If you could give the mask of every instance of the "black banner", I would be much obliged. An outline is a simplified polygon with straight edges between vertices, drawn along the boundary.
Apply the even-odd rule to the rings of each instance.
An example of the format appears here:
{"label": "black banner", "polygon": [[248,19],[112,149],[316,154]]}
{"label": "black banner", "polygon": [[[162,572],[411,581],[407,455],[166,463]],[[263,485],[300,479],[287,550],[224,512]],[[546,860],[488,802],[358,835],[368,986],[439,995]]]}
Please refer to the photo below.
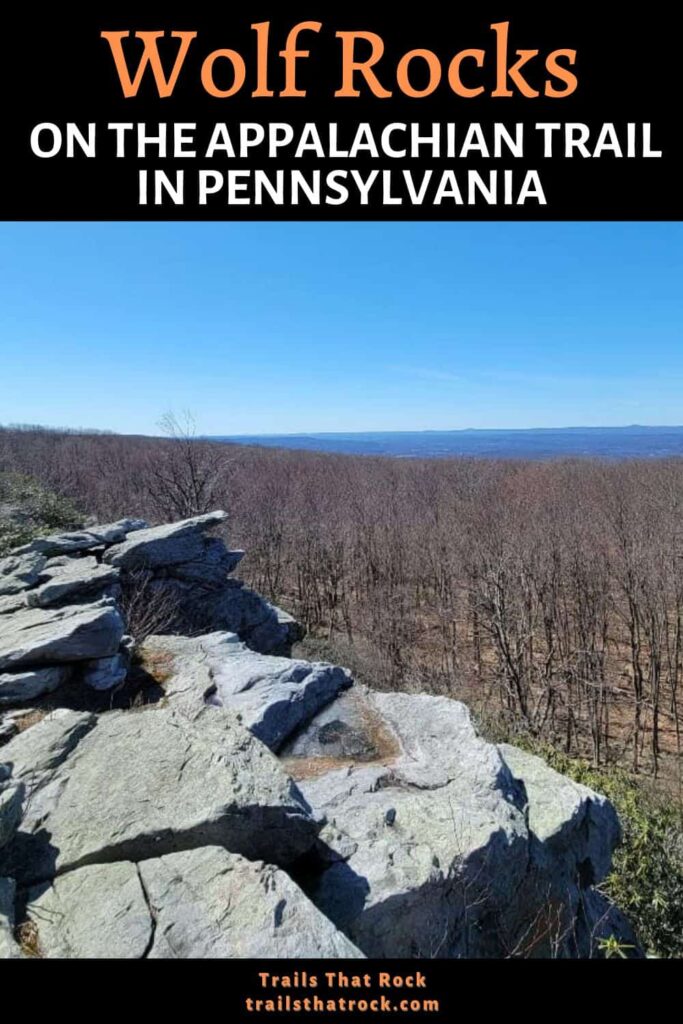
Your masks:
{"label": "black banner", "polygon": [[266,960],[101,961],[53,960],[16,961],[15,984],[42,976],[49,985],[49,993],[33,986],[32,1000],[38,1010],[54,1005],[55,1000],[72,998],[72,985],[85,974],[107,993],[107,1008],[129,1012],[133,984],[144,1006],[149,998],[145,990],[154,987],[154,1010],[167,1009],[177,1013],[191,1006],[195,1013],[205,1009],[230,1022],[265,1024],[269,1021],[335,1022],[397,1020],[412,1024],[467,1022],[482,1014],[508,1014],[522,1001],[539,995],[550,982],[569,997],[576,991],[589,995],[596,1010],[615,1010],[624,999],[637,995],[646,978],[658,984],[674,983],[680,973],[673,960],[650,962],[617,959],[606,965],[604,960],[388,960],[301,960],[296,961]]}
{"label": "black banner", "polygon": [[191,4],[172,6],[109,4],[16,11],[4,19],[1,75],[5,99],[0,214],[4,219],[271,220],[442,220],[677,219],[681,218],[680,39],[672,14],[661,4],[636,9],[516,4],[420,5],[383,10],[377,5],[311,3]]}

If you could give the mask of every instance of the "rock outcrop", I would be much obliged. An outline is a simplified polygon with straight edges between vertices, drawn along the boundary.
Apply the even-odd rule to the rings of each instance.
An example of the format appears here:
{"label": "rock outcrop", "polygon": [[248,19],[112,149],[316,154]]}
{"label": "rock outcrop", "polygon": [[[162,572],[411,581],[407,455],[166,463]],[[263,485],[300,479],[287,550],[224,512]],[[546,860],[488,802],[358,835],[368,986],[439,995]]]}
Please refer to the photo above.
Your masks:
{"label": "rock outcrop", "polygon": [[150,528],[146,527],[136,532],[107,550],[103,557],[103,561],[110,565],[128,570],[143,569],[151,570],[168,568],[185,563],[197,564],[202,562],[206,544],[204,536],[205,529],[222,524],[227,518],[226,512],[218,511],[178,522]]}
{"label": "rock outcrop", "polygon": [[47,610],[32,607],[17,611],[14,615],[4,618],[2,635],[0,635],[0,671],[8,672],[30,668],[78,663],[100,657],[109,657],[116,653],[124,634],[124,620],[114,604],[99,602],[95,604]]}
{"label": "rock outcrop", "polygon": [[20,766],[16,777],[29,780],[31,797],[19,832],[0,856],[3,872],[24,885],[44,880],[87,864],[126,860],[135,861],[205,845],[217,844],[248,857],[266,859],[275,864],[289,864],[311,848],[319,829],[293,782],[282,771],[273,755],[230,715],[207,715],[195,724],[170,709],[153,708],[136,713],[114,712],[97,717],[94,728],[78,738],[66,761],[56,757],[44,770],[39,760],[40,784],[32,784],[25,747],[35,744],[37,730],[28,730],[5,745],[3,759]]}
{"label": "rock outcrop", "polygon": [[363,957],[359,950],[312,904],[284,871],[259,861],[249,861],[218,846],[207,846],[134,863],[124,862],[84,867],[57,878],[51,887],[37,887],[28,893],[28,916],[39,931],[42,954],[47,957],[192,958],[255,957],[260,958]]}
{"label": "rock outcrop", "polygon": [[[285,761],[309,803],[327,818],[318,843],[322,857],[329,864],[312,883],[311,898],[371,957],[558,956],[589,955],[591,940],[579,949],[576,938],[582,895],[606,876],[619,835],[617,816],[607,800],[550,770],[541,760],[511,748],[498,748],[478,737],[464,705],[447,699],[417,695],[375,693],[359,690],[315,719],[285,753]],[[349,744],[365,753],[363,761],[349,752]]]}
{"label": "rock outcrop", "polygon": [[173,674],[164,682],[164,693],[168,703],[193,715],[202,704],[230,708],[258,739],[276,753],[292,734],[354,682],[348,670],[325,663],[312,663],[300,660],[261,655],[250,650],[235,634],[218,632],[194,638],[173,636],[152,638],[141,646],[139,656],[150,661],[160,658],[173,663]]}
{"label": "rock outcrop", "polygon": [[130,666],[131,642],[126,630],[122,593],[142,583],[150,588],[148,592],[163,595],[178,609],[177,620],[191,620],[193,630],[227,629],[239,635],[253,650],[263,653],[287,653],[301,632],[295,620],[228,575],[240,562],[244,552],[228,550],[222,540],[206,533],[225,522],[225,512],[219,511],[152,528],[142,519],[129,519],[33,540],[0,561],[0,708],[21,705],[49,693],[71,680],[100,691],[116,688],[124,682]]}
{"label": "rock outcrop", "polygon": [[[294,621],[228,577],[242,556],[205,533],[225,518],[216,513],[157,528],[133,519],[33,541],[0,563],[4,610],[0,610],[0,876],[0,956],[89,957],[581,957],[597,955],[600,940],[612,936],[637,946],[626,920],[595,888],[609,871],[620,825],[609,800],[551,770],[542,760],[513,747],[489,743],[477,734],[465,705],[445,698],[373,691],[356,684],[345,668],[270,654],[296,635]],[[127,575],[138,573],[205,616],[201,636],[155,635],[136,646],[123,613]],[[128,705],[115,710],[81,698],[125,684],[131,690]]]}
{"label": "rock outcrop", "polygon": [[37,552],[28,552],[24,554],[14,554],[0,560],[0,596],[15,595],[34,585],[38,580],[47,560],[45,556]]}

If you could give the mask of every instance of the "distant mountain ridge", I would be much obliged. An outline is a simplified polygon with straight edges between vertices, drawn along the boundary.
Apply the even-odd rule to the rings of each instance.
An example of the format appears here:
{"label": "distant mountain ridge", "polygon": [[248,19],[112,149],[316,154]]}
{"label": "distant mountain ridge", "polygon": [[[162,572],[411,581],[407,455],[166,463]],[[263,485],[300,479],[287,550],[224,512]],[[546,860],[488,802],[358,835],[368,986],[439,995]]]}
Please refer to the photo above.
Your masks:
{"label": "distant mountain ridge", "polygon": [[659,458],[683,456],[683,426],[651,426],[632,425],[621,427],[572,427],[556,428],[432,430],[418,431],[328,432],[288,434],[212,436],[211,440],[292,449],[405,458],[434,458],[457,457],[541,459],[567,457],[588,457],[614,459],[641,458]]}

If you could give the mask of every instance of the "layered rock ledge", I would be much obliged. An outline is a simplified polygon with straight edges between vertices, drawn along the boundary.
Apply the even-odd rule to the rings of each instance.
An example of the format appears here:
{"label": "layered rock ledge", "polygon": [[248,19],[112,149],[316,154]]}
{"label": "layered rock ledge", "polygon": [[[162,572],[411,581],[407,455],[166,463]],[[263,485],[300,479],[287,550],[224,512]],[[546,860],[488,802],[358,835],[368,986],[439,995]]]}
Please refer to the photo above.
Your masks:
{"label": "layered rock ledge", "polygon": [[[223,512],[156,527],[134,518],[33,541],[0,562],[0,957],[440,957],[584,957],[597,955],[604,937],[637,945],[625,918],[598,892],[619,839],[619,821],[608,799],[554,772],[542,760],[514,747],[493,745],[478,735],[465,705],[442,697],[376,692],[355,683],[346,668],[285,657],[298,630],[293,620],[229,576],[243,555],[207,532],[225,522]],[[172,591],[181,606],[205,623],[200,635],[152,635],[140,642],[131,634],[122,597],[131,574],[143,572],[146,584]]]}

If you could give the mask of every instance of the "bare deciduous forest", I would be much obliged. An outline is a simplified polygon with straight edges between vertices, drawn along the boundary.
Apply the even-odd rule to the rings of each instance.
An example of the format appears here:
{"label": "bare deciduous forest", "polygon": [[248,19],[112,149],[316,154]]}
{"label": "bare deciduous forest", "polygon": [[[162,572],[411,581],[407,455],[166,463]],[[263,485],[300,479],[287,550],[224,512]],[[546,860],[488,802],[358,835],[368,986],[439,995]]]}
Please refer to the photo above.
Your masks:
{"label": "bare deciduous forest", "polygon": [[221,506],[230,513],[229,541],[248,551],[240,571],[245,580],[296,615],[309,630],[305,651],[346,663],[369,685],[445,694],[466,700],[484,721],[506,733],[525,733],[600,765],[619,764],[678,783],[683,663],[683,460],[605,462],[577,460],[542,462],[467,460],[397,460],[242,447],[199,441],[171,418],[161,439],[61,432],[28,427],[0,429],[0,472],[25,474],[74,501],[85,513],[103,520],[134,514],[159,522]]}

